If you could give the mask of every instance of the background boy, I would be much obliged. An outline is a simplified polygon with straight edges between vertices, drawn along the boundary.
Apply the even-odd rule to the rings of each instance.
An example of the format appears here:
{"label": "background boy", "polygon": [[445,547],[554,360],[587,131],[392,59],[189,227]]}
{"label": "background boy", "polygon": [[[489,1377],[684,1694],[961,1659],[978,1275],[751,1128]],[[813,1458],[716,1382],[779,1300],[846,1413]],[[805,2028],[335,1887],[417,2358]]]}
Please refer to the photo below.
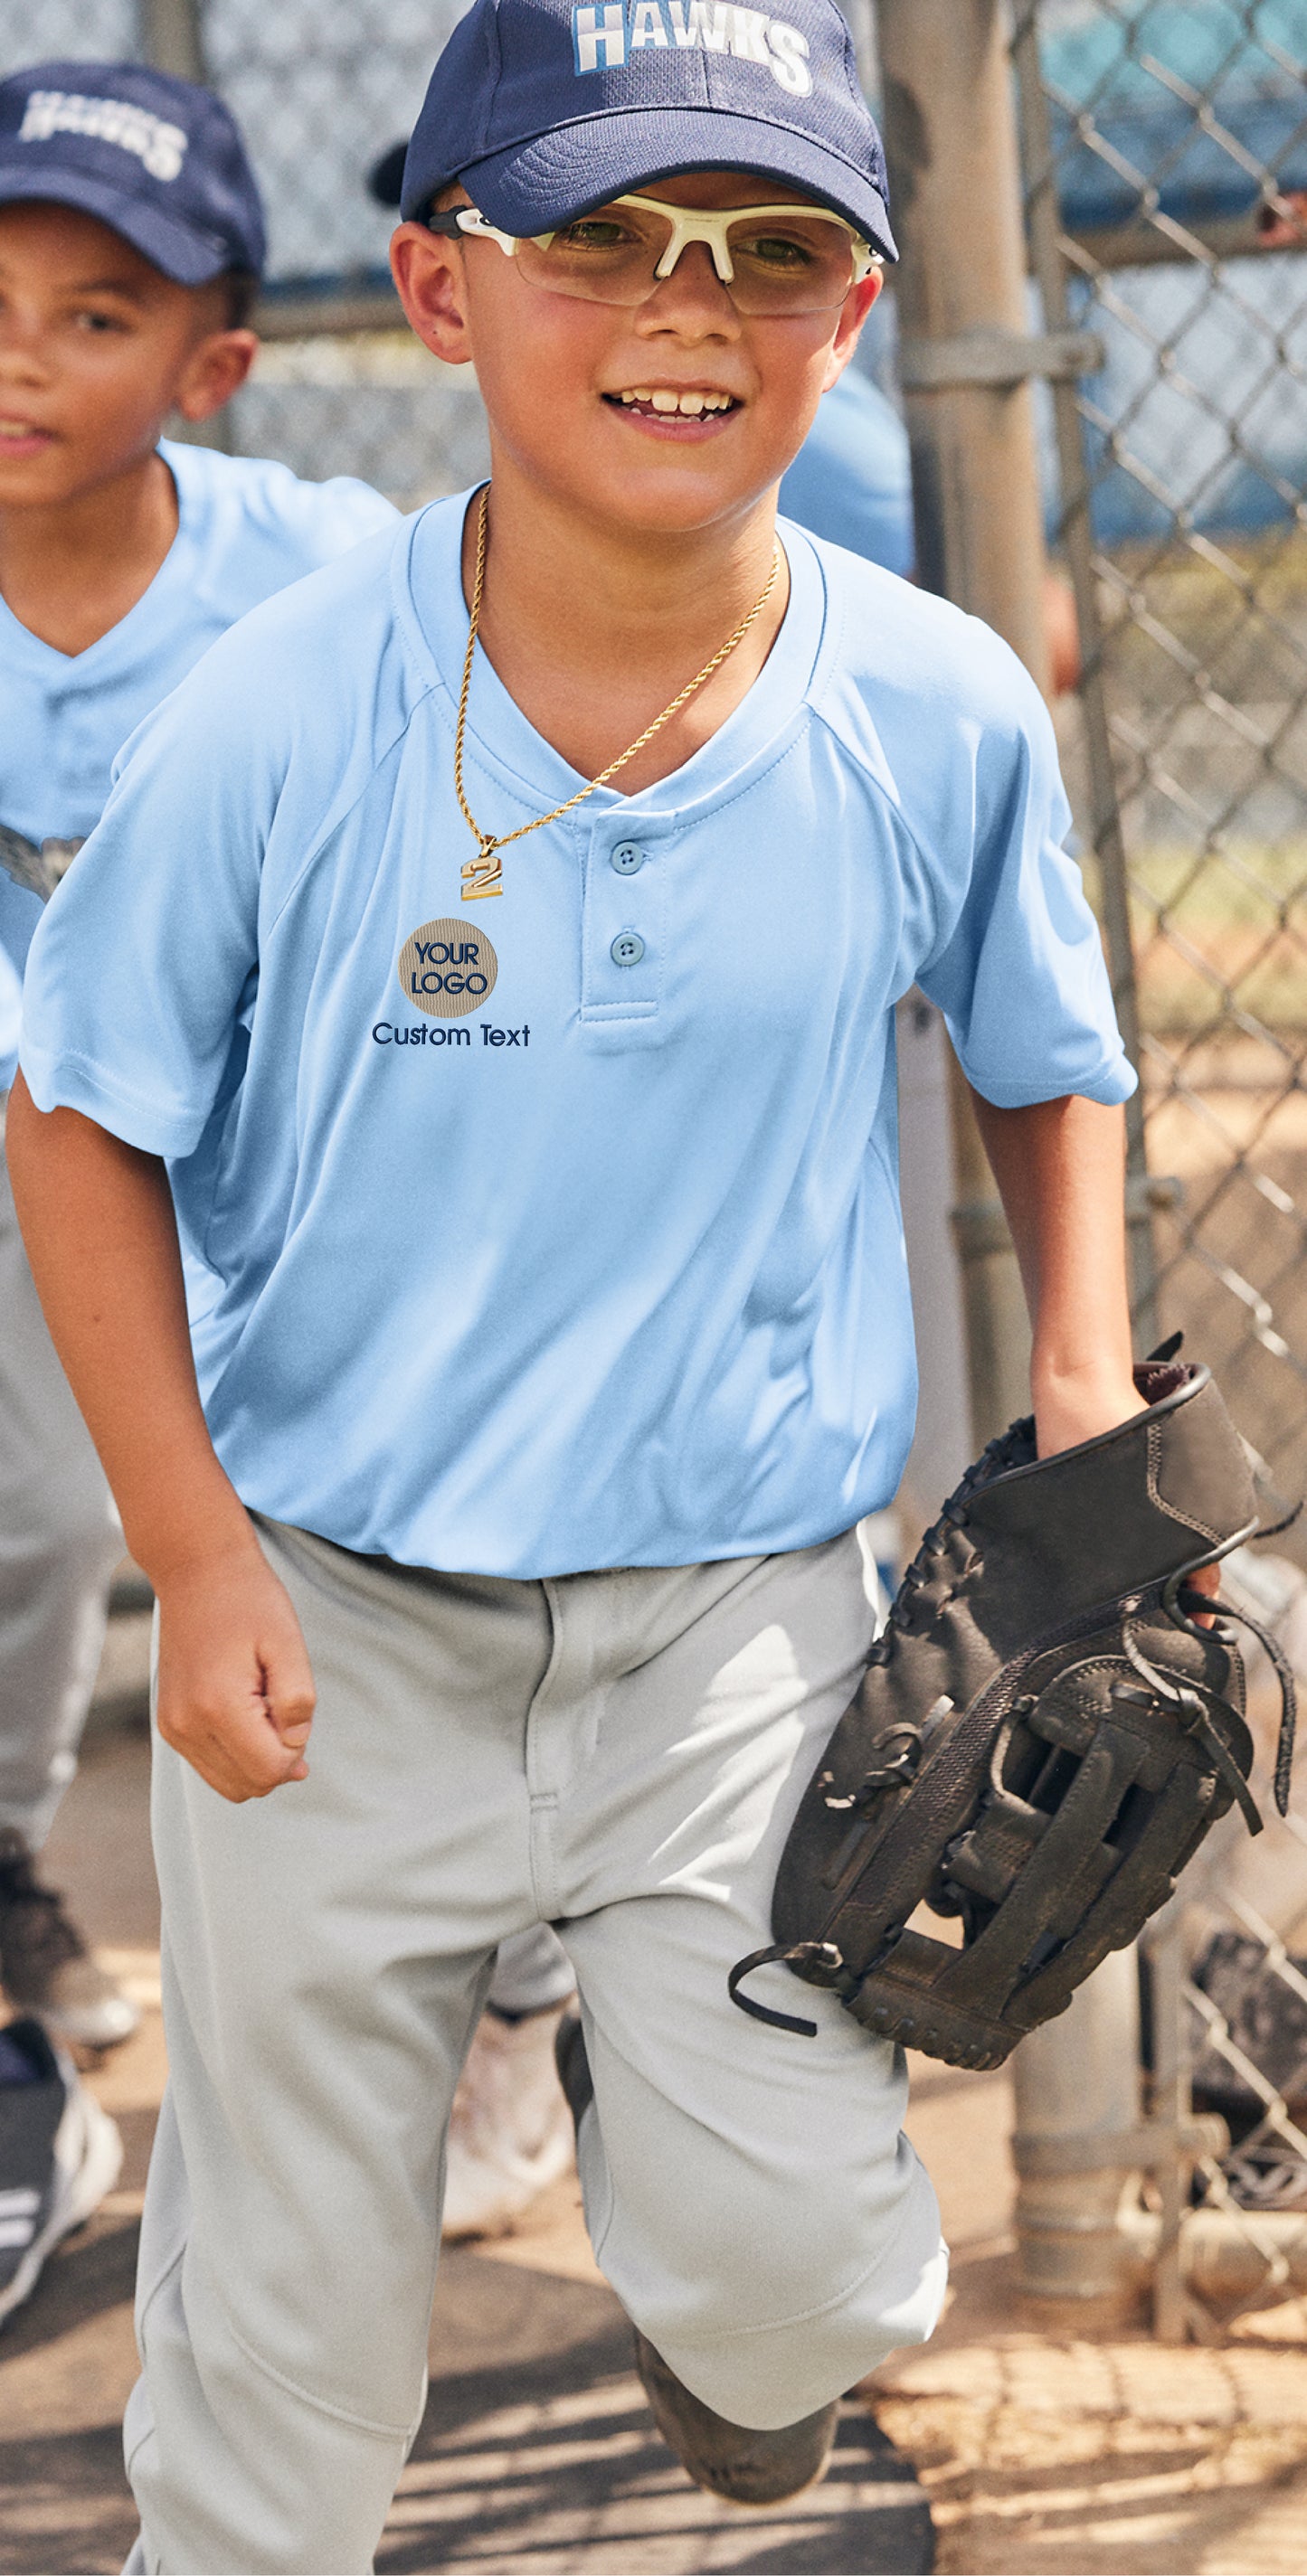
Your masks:
{"label": "background boy", "polygon": [[[218,635],[249,607],[396,519],[392,506],[354,480],[306,485],[286,469],[160,438],[170,414],[199,425],[244,381],[258,344],[247,324],[266,250],[260,198],[235,123],[217,97],[188,83],[120,63],[49,61],[0,81],[0,950],[20,972],[40,913],[46,872],[99,821],[119,746]],[[28,1271],[0,1158],[0,1980],[13,2004],[37,2010],[61,2036],[94,2047],[118,2041],[135,2025],[135,2009],[103,1973],[33,1864],[73,1768],[103,1639],[109,1577],[123,1544],[108,1487],[50,1342]],[[0,1049],[0,1121],[17,1057],[13,1031]]]}
{"label": "background boy", "polygon": [[[775,552],[775,490],[877,289],[868,253],[892,254],[881,158],[836,8],[806,0],[706,51],[705,13],[477,0],[439,64],[411,147],[394,265],[411,321],[439,355],[476,362],[493,434],[488,564],[482,508],[445,502],[245,623],[155,719],[38,937],[12,1143],[16,1180],[52,1325],[161,1605],[156,1806],[171,2077],[143,2230],[139,2317],[145,2371],[127,2426],[145,2569],[366,2567],[419,2410],[441,2187],[432,2105],[446,2111],[499,1939],[543,1916],[562,1922],[584,2000],[585,2058],[570,2061],[590,2233],[639,2331],[636,2353],[660,2423],[694,2477],[739,2500],[784,2496],[822,2469],[839,2391],[934,2322],[944,2273],[933,2194],[902,2135],[903,2065],[819,1994],[820,2036],[802,2049],[730,2012],[727,1967],[765,1933],[776,1858],[813,1762],[855,1684],[873,1629],[851,1524],[893,1493],[911,1429],[913,1363],[894,1173],[892,1003],[916,978],[945,1010],[972,1082],[1030,1286],[1039,1438],[1048,1451],[1135,1413],[1124,1283],[1121,1102],[1130,1088],[1092,919],[1059,844],[1066,817],[1045,710],[1007,650],[947,606],[788,528]],[[173,1208],[222,1286],[188,1338]],[[77,1243],[95,1246],[95,1300],[76,1293]]]}

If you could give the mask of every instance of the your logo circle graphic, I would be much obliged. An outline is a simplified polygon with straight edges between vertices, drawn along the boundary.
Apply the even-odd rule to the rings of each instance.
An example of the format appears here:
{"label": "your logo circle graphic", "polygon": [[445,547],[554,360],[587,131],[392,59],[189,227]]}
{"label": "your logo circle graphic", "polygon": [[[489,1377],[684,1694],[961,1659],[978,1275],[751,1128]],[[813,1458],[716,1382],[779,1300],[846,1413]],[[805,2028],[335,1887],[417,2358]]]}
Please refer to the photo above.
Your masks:
{"label": "your logo circle graphic", "polygon": [[481,1008],[488,999],[497,981],[498,963],[493,946],[481,927],[456,918],[438,918],[421,925],[406,941],[397,963],[398,978],[405,1000],[424,1015],[444,1019],[459,1019]]}

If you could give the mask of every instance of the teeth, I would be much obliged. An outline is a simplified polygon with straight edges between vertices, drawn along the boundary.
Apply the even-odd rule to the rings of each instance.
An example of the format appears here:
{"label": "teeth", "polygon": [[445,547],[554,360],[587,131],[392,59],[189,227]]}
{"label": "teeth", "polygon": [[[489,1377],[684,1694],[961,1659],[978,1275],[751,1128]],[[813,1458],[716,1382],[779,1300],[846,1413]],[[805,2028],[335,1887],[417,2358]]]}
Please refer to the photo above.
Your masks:
{"label": "teeth", "polygon": [[688,417],[697,417],[706,412],[726,411],[731,405],[730,395],[690,391],[678,395],[670,389],[637,388],[622,393],[620,399],[625,406],[644,405],[663,415],[679,414]]}

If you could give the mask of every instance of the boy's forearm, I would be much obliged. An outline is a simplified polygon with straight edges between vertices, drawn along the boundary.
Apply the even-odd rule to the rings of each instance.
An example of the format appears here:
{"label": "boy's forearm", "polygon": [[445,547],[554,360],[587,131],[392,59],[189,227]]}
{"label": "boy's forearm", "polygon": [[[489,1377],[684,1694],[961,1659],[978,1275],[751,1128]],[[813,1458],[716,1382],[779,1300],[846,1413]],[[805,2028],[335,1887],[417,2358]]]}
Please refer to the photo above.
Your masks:
{"label": "boy's forearm", "polygon": [[37,1112],[20,1074],[10,1097],[6,1132],[7,1159],[23,1234],[52,1337],[117,1499],[130,1549],[156,1586],[190,1562],[257,1547],[246,1514],[214,1453],[199,1400],[190,1343],[174,1213],[164,1165],[126,1145],[71,1109]]}
{"label": "boy's forearm", "polygon": [[1124,1120],[1122,1112],[1075,1096],[1016,1110],[1001,1110],[973,1094],[980,1132],[999,1187],[1023,1277],[1033,1330],[1031,1377],[1040,1449],[1044,1455],[1107,1430],[1141,1408],[1133,1383],[1124,1214]]}

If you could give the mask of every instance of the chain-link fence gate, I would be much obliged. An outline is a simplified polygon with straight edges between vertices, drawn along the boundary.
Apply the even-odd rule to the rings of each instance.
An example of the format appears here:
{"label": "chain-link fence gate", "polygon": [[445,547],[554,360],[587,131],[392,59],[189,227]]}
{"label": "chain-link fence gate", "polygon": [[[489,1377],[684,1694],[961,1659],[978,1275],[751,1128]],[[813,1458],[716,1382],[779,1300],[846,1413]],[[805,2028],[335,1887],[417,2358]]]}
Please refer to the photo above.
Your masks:
{"label": "chain-link fence gate", "polygon": [[[1213,1362],[1273,1497],[1307,1490],[1307,506],[1307,0],[1016,0],[1012,27],[1031,271],[1028,374],[1042,375],[1040,437],[1049,541],[1074,578],[1086,673],[1058,720],[1088,878],[1100,908],[1124,1022],[1143,1077],[1130,1148],[1140,1329],[1186,1328],[1192,1348]],[[474,479],[486,455],[480,401],[466,373],[443,368],[402,331],[383,263],[391,218],[368,195],[368,171],[407,130],[456,0],[144,0],[0,0],[0,72],[53,56],[150,59],[210,77],[241,119],[269,206],[271,257],[259,367],[222,426],[229,443],[316,475],[353,471],[406,505]],[[1123,2240],[1158,2274],[1167,2331],[1182,2323],[1181,2272],[1219,2296],[1252,2296],[1307,2275],[1307,1824],[1301,1811],[1255,1847],[1222,1830],[1152,1954],[1152,2169],[1121,2214]],[[1289,1532],[1275,1560],[1251,1559],[1238,1576],[1307,1656],[1306,1535]],[[884,299],[877,373],[893,379],[893,293]],[[870,0],[855,0],[859,48],[874,83]],[[1206,2125],[1189,2122],[1189,2059]]]}

